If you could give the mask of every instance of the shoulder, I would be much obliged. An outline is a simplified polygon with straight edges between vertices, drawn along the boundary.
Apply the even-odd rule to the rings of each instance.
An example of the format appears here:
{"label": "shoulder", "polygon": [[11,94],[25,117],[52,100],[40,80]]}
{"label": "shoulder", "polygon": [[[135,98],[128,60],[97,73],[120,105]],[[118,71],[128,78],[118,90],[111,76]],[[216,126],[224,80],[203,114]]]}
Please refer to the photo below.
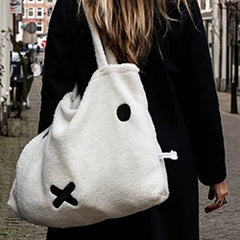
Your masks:
{"label": "shoulder", "polygon": [[[170,20],[170,28],[168,32],[170,35],[173,34],[179,34],[183,36],[187,36],[189,32],[201,32],[202,30],[202,18],[200,9],[197,0],[180,0],[179,4],[178,5],[178,0],[169,0],[168,4],[167,5],[167,12],[169,16],[169,17],[174,20]],[[187,2],[187,7],[186,5]]]}
{"label": "shoulder", "polygon": [[75,7],[78,6],[78,0],[57,0],[55,6],[58,7],[65,7],[65,10],[67,10],[73,7],[74,5]]}
{"label": "shoulder", "polygon": [[50,22],[49,31],[51,33],[58,34],[55,32],[59,32],[64,33],[65,31],[64,37],[67,37],[70,33],[70,38],[74,38],[82,32],[86,30],[88,25],[83,11],[79,9],[79,5],[78,0],[57,0],[51,18]]}
{"label": "shoulder", "polygon": [[56,18],[62,19],[62,23],[63,22],[67,20],[67,21],[71,21],[76,20],[78,11],[78,1],[76,0],[57,0],[56,4],[55,5],[52,17],[53,21]]}
{"label": "shoulder", "polygon": [[[193,19],[201,16],[199,5],[197,0],[180,0],[179,9],[181,13],[182,17],[185,21],[189,20],[193,18]],[[190,10],[190,14],[189,12]]]}
{"label": "shoulder", "polygon": [[84,12],[82,8],[79,4],[79,0],[57,0],[54,10],[54,14],[52,15],[61,15],[63,21],[66,23],[66,20],[69,28],[73,27],[74,28],[79,28],[79,26],[81,30],[89,28],[88,27],[88,26],[86,18]]}
{"label": "shoulder", "polygon": [[[192,28],[192,27],[198,30],[202,23],[202,17],[199,5],[197,0],[181,0],[180,9],[181,7],[183,23],[184,23],[187,25],[188,29],[189,27]],[[188,5],[188,8],[184,3],[184,1],[187,1]]]}

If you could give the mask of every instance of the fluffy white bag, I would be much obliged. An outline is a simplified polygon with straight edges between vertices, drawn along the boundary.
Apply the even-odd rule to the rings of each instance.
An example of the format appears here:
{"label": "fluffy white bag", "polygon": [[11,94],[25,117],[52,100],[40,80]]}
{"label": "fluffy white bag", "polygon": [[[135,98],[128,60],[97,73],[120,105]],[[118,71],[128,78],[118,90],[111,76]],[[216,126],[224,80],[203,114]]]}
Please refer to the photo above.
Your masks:
{"label": "fluffy white bag", "polygon": [[117,218],[139,212],[161,203],[167,199],[169,194],[167,176],[163,158],[177,158],[175,152],[168,154],[163,154],[157,140],[154,126],[148,111],[147,99],[139,75],[139,69],[133,64],[108,64],[100,38],[95,27],[88,19],[91,30],[99,68],[93,75],[82,98],[76,95],[77,89],[67,93],[57,106],[53,122],[51,126],[33,139],[27,144],[19,158],[16,169],[16,177],[12,187],[8,203],[17,215],[31,223],[60,228],[88,225],[112,218]]}

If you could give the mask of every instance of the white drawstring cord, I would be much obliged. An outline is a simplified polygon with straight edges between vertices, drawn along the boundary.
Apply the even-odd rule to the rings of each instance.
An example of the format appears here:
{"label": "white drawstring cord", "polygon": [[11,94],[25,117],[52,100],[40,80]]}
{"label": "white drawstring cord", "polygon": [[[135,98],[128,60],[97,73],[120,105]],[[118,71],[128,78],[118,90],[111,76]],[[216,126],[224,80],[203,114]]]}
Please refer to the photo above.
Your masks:
{"label": "white drawstring cord", "polygon": [[160,153],[158,157],[160,158],[158,159],[165,159],[169,158],[167,159],[177,160],[178,158],[177,152],[172,150],[173,151],[168,152],[164,152]]}

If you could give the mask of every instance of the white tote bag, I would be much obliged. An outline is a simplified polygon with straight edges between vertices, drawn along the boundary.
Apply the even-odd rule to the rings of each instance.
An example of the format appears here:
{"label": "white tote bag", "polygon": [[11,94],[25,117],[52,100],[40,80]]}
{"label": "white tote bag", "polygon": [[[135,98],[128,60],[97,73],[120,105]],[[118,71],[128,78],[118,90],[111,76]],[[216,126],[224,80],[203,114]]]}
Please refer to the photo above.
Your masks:
{"label": "white tote bag", "polygon": [[123,217],[152,207],[165,201],[169,196],[167,176],[163,158],[177,158],[176,152],[163,153],[158,143],[154,126],[148,110],[148,105],[145,93],[139,75],[139,69],[133,64],[109,64],[106,57],[98,32],[92,22],[88,19],[93,39],[98,67],[91,79],[82,98],[77,93],[76,86],[73,91],[66,94],[57,106],[53,122],[51,126],[33,139],[26,145],[17,163],[15,180],[12,187],[8,203],[17,215],[29,222],[40,225],[61,228],[90,225],[107,219]]}

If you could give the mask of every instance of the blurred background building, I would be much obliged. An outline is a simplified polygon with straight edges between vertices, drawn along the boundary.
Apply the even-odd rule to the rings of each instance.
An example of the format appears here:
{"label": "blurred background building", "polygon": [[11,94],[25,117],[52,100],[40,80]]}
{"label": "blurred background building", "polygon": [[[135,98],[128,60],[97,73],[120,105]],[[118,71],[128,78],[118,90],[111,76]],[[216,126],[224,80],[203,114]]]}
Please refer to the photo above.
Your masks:
{"label": "blurred background building", "polygon": [[[27,43],[35,44],[34,48],[36,48],[38,44],[40,48],[45,48],[46,42],[46,38],[48,30],[50,20],[54,6],[56,2],[56,0],[22,0],[23,2],[23,8],[22,12],[21,17],[17,18],[19,19],[18,24],[18,29],[17,40],[20,41]],[[33,36],[29,35],[28,31],[26,31],[26,27],[30,24],[35,24],[36,28],[36,31]]]}
{"label": "blurred background building", "polygon": [[239,71],[237,70],[239,67],[239,60],[238,62],[239,54],[239,26],[240,0],[198,0],[202,15],[205,27],[209,45],[210,52],[212,57],[213,68],[214,74],[217,90],[222,91],[226,91],[230,90],[234,81],[237,86],[236,86],[239,90],[238,81]]}
{"label": "blurred background building", "polygon": [[49,23],[52,13],[56,0],[23,0],[23,12],[22,17],[23,29],[28,23],[33,22],[37,25],[37,32],[36,32],[38,36],[43,36],[47,35]]}
{"label": "blurred background building", "polygon": [[11,11],[15,10],[10,6],[10,2],[5,0],[3,1],[1,0],[0,3],[0,134],[2,131],[6,131],[7,130],[2,128],[6,127],[7,122],[8,108],[10,104],[10,97],[9,99],[10,91],[10,53],[12,49],[11,43],[9,42],[8,37],[8,29],[13,27]]}

